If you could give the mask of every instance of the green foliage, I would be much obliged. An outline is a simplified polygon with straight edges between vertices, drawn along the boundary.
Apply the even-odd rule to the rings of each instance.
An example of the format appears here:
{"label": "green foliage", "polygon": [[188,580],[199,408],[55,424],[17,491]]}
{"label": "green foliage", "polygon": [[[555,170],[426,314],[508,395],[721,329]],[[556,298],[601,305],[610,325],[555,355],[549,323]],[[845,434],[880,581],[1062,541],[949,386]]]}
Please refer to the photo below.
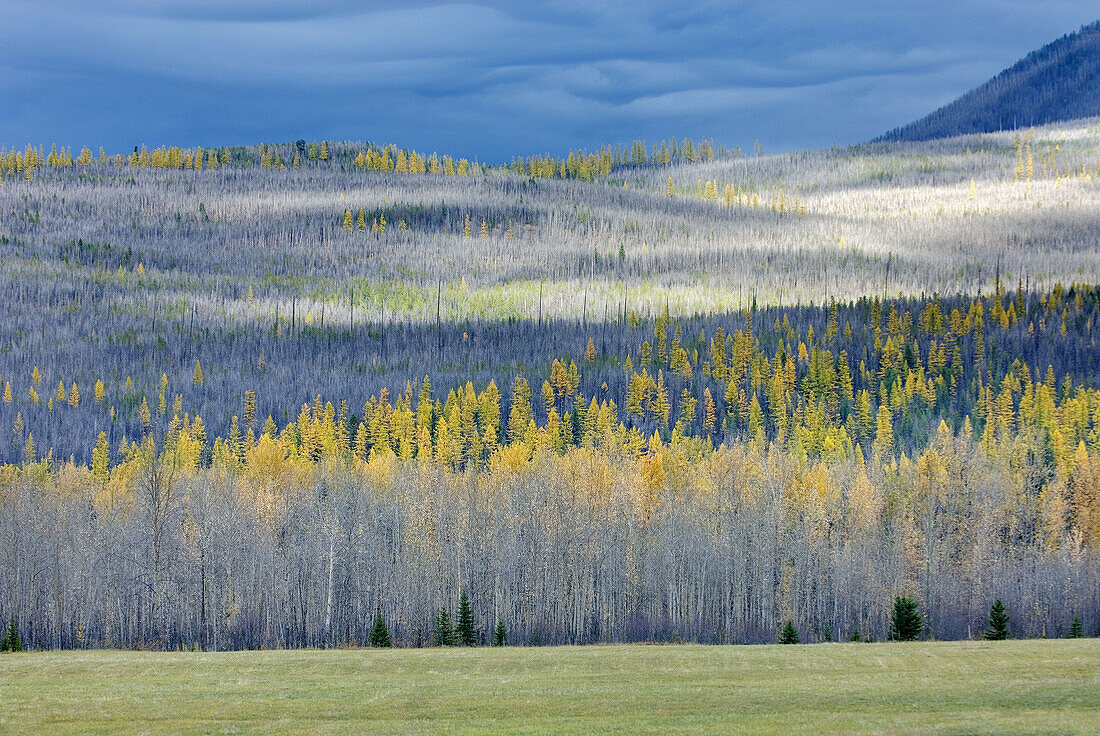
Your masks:
{"label": "green foliage", "polygon": [[463,591],[460,596],[457,626],[456,631],[457,643],[462,646],[472,647],[477,645],[478,642],[473,611],[466,591]]}
{"label": "green foliage", "polygon": [[392,640],[388,628],[380,611],[377,611],[370,635],[370,643],[372,647],[383,648],[388,648],[392,647]]}
{"label": "green foliage", "polygon": [[1079,616],[1075,615],[1071,623],[1069,630],[1067,634],[1067,638],[1082,638],[1085,636],[1082,623]]}
{"label": "green foliage", "polygon": [[16,622],[15,617],[12,616],[7,630],[0,639],[0,652],[23,652],[23,646]]}
{"label": "green foliage", "polygon": [[861,642],[862,638],[861,634],[858,628],[854,628],[848,640],[850,642]]}
{"label": "green foliage", "polygon": [[919,603],[916,599],[906,596],[898,596],[895,600],[891,617],[889,638],[894,641],[916,641],[923,632],[924,626],[923,617],[919,610]]}
{"label": "green foliage", "polygon": [[500,647],[507,645],[507,630],[503,620],[498,620],[498,622],[493,633],[492,645]]}
{"label": "green foliage", "polygon": [[1008,629],[1009,616],[1001,599],[997,598],[992,605],[988,620],[988,626],[984,633],[984,638],[988,640],[1007,640],[1010,636]]}
{"label": "green foliage", "polygon": [[796,644],[800,643],[800,638],[797,630],[791,620],[788,620],[779,630],[777,638],[778,643],[783,644]]}
{"label": "green foliage", "polygon": [[448,609],[445,606],[440,608],[435,620],[433,634],[433,641],[436,646],[454,646],[456,642],[455,637],[455,632]]}

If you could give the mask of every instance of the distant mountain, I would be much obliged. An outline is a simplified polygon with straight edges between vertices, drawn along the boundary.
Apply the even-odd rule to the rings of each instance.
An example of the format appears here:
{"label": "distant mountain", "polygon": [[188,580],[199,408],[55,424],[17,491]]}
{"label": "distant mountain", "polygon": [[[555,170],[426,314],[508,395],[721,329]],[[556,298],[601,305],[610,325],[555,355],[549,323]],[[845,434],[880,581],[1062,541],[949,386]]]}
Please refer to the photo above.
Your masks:
{"label": "distant mountain", "polygon": [[1100,115],[1100,20],[1063,37],[1031,53],[987,82],[927,116],[884,134],[878,140],[921,140],[1026,127],[1064,120]]}

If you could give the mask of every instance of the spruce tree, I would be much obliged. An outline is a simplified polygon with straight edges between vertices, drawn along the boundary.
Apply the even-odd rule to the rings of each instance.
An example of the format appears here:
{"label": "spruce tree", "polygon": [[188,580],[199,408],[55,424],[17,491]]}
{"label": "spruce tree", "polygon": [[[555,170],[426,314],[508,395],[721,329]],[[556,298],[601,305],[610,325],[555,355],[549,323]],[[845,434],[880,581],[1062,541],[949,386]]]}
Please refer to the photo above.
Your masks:
{"label": "spruce tree", "polygon": [[460,596],[457,626],[456,632],[457,636],[457,643],[462,646],[472,647],[477,645],[477,636],[472,608],[465,589]]}
{"label": "spruce tree", "polygon": [[985,640],[1005,640],[1009,638],[1008,624],[1009,620],[1009,616],[1001,599],[997,598],[992,605],[988,620],[988,627],[984,633]]}
{"label": "spruce tree", "polygon": [[861,642],[862,638],[861,634],[858,628],[855,628],[852,632],[849,638],[849,642]]}
{"label": "spruce tree", "polygon": [[919,638],[923,630],[923,617],[919,611],[919,603],[913,598],[906,596],[898,596],[895,600],[890,623],[890,639],[896,641],[913,641]]}
{"label": "spruce tree", "polygon": [[493,646],[505,646],[507,643],[507,631],[503,620],[498,620],[498,623],[495,628],[493,635]]}
{"label": "spruce tree", "polygon": [[781,644],[796,644],[800,643],[799,635],[792,621],[788,620],[779,630],[777,640]]}
{"label": "spruce tree", "polygon": [[386,624],[379,609],[374,621],[370,635],[370,643],[372,647],[387,648],[392,647],[392,640]]}
{"label": "spruce tree", "polygon": [[434,638],[436,646],[453,646],[455,642],[455,634],[450,615],[445,605],[440,610],[436,618],[434,629]]}
{"label": "spruce tree", "polygon": [[1084,633],[1083,626],[1079,616],[1075,615],[1071,623],[1067,637],[1068,638],[1084,638]]}
{"label": "spruce tree", "polygon": [[23,647],[14,616],[10,618],[9,626],[7,630],[0,639],[0,652],[19,652],[23,651]]}

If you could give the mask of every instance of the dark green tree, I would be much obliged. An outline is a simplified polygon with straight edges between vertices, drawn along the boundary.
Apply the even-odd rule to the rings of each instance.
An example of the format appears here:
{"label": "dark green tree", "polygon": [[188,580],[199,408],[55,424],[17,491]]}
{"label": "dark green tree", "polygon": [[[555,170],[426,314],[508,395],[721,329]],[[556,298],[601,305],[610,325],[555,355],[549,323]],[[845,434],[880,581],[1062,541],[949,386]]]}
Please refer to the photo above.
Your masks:
{"label": "dark green tree", "polygon": [[503,620],[498,620],[498,623],[495,628],[493,635],[493,646],[505,646],[507,643],[507,631]]}
{"label": "dark green tree", "polygon": [[924,629],[923,617],[919,610],[919,603],[916,599],[906,596],[896,597],[891,617],[889,639],[896,641],[914,641],[920,637]]}
{"label": "dark green tree", "polygon": [[453,646],[455,643],[455,634],[450,615],[448,610],[444,605],[440,610],[436,618],[434,626],[434,641],[437,646]]}
{"label": "dark green tree", "polygon": [[861,634],[858,628],[855,628],[852,632],[849,638],[849,642],[861,642],[862,638]]}
{"label": "dark green tree", "polygon": [[800,643],[799,634],[792,621],[788,620],[779,630],[777,640],[781,644],[796,644]]}
{"label": "dark green tree", "polygon": [[370,642],[372,647],[387,648],[392,647],[392,640],[388,628],[382,615],[379,609],[376,615],[370,635]]}
{"label": "dark green tree", "polygon": [[477,635],[472,607],[465,589],[460,596],[457,626],[456,630],[457,638],[457,643],[462,646],[472,647],[477,645]]}
{"label": "dark green tree", "polygon": [[7,630],[0,639],[0,652],[19,652],[23,651],[23,647],[14,615],[12,616],[9,623]]}
{"label": "dark green tree", "polygon": [[988,620],[988,627],[984,633],[984,638],[988,640],[1004,640],[1008,639],[1010,635],[1008,629],[1009,616],[1001,599],[997,598],[992,605]]}
{"label": "dark green tree", "polygon": [[1075,615],[1071,623],[1067,636],[1067,638],[1084,638],[1084,633],[1083,626],[1079,616]]}

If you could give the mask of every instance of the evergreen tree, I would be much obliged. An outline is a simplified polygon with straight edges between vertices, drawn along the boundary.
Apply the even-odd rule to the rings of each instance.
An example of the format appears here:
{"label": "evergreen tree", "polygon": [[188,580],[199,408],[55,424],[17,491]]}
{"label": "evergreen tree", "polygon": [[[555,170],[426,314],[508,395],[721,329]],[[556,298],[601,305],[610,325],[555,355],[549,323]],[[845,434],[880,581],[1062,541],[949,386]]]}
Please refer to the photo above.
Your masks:
{"label": "evergreen tree", "polygon": [[370,643],[372,647],[383,648],[388,648],[392,647],[392,640],[386,624],[383,618],[380,609],[376,614],[370,635]]}
{"label": "evergreen tree", "polygon": [[788,620],[779,630],[777,640],[781,644],[796,644],[800,643],[799,635],[792,621]]}
{"label": "evergreen tree", "polygon": [[455,634],[448,609],[445,606],[440,609],[435,621],[434,630],[434,641],[437,646],[453,646],[455,643]]}
{"label": "evergreen tree", "polygon": [[1010,635],[1008,629],[1009,616],[1001,599],[997,598],[992,605],[988,620],[988,627],[984,633],[984,638],[988,640],[1003,640],[1008,639]]}
{"label": "evergreen tree", "polygon": [[19,652],[23,651],[23,647],[14,616],[12,616],[7,630],[0,639],[0,652]]}
{"label": "evergreen tree", "polygon": [[1079,616],[1075,615],[1073,619],[1066,638],[1084,638],[1084,633],[1083,626]]}
{"label": "evergreen tree", "polygon": [[924,629],[923,617],[919,610],[919,602],[913,598],[906,596],[896,597],[891,617],[889,639],[896,641],[913,641],[919,638]]}
{"label": "evergreen tree", "polygon": [[476,631],[473,611],[466,591],[463,591],[460,596],[457,626],[456,629],[457,639],[457,643],[462,646],[472,647],[477,645],[477,635]]}
{"label": "evergreen tree", "polygon": [[852,632],[849,638],[849,642],[861,642],[862,638],[861,634],[858,628],[855,628]]}
{"label": "evergreen tree", "polygon": [[505,646],[507,643],[507,631],[503,620],[499,620],[494,630],[493,637],[493,646]]}

